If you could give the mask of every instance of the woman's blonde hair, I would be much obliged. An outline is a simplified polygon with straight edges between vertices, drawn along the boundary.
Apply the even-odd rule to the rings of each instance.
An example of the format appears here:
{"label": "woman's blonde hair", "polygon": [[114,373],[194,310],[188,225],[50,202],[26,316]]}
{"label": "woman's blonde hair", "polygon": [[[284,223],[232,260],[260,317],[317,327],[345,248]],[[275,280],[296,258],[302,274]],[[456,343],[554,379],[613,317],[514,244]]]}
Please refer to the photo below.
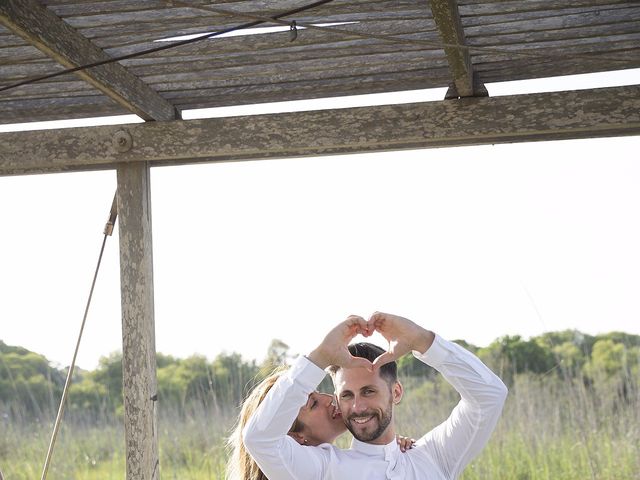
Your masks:
{"label": "woman's blonde hair", "polygon": [[[281,375],[286,372],[287,367],[278,367],[268,376],[263,381],[256,385],[243,403],[236,425],[229,438],[227,444],[231,451],[231,455],[227,464],[227,474],[226,478],[229,480],[268,480],[245,448],[242,437],[242,431],[252,415]],[[296,419],[288,433],[299,432],[303,429],[303,424]]]}

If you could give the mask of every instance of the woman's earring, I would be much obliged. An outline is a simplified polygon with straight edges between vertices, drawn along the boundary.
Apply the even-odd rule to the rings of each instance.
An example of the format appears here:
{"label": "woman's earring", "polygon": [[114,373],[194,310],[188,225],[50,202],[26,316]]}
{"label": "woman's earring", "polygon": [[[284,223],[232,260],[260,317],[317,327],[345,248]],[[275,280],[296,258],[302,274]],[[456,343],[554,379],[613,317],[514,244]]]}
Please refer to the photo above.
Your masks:
{"label": "woman's earring", "polygon": [[306,439],[304,439],[303,442],[304,444],[308,444],[308,440]]}

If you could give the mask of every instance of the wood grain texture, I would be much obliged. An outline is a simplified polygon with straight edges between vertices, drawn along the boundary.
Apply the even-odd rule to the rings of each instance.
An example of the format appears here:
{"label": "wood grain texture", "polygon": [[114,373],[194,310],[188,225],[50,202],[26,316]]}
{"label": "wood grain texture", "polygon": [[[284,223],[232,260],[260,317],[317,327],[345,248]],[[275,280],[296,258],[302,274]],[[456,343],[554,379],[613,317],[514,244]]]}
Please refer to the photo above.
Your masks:
{"label": "wood grain texture", "polygon": [[[430,0],[430,5],[434,20],[438,29],[442,42],[446,44],[452,44],[465,46],[465,36],[456,0]],[[454,87],[458,97],[467,97],[474,96],[473,71],[470,54],[468,50],[454,47],[443,47],[448,61]]]}
{"label": "wood grain texture", "polygon": [[[0,23],[61,64],[67,67],[73,67],[111,58],[107,54],[77,32],[65,22],[34,0],[14,0],[0,3]],[[132,112],[147,120],[171,120],[177,118],[176,109],[148,86],[117,63],[113,63],[78,72],[76,74]]]}
{"label": "wood grain texture", "polygon": [[153,283],[152,231],[150,192],[150,173],[148,163],[120,164],[117,169],[117,201],[120,250],[121,294],[123,348],[123,378],[124,418],[126,449],[126,480],[154,480],[159,478],[158,444],[156,411],[157,391]]}
{"label": "wood grain texture", "polygon": [[[74,129],[0,134],[0,175],[7,175],[111,168],[126,162],[150,162],[154,165],[173,165],[193,163],[293,157],[451,146],[629,135],[640,135],[640,86],[631,86],[579,91],[561,92],[489,98],[470,98],[436,102],[210,119]],[[133,147],[125,153],[119,153],[113,143],[115,134],[122,129],[129,133],[133,140]]]}
{"label": "wood grain texture", "polygon": [[[498,82],[635,68],[640,68],[640,0],[503,0],[433,0],[432,7],[457,5],[461,25],[450,30],[452,40],[457,39],[464,27],[464,41],[471,47],[498,49],[502,51],[474,50],[446,54],[428,0],[336,0],[326,5],[293,16],[300,24],[348,21],[356,23],[336,27],[347,32],[299,30],[297,39],[290,43],[288,32],[237,36],[205,41],[120,62],[121,66],[148,86],[157,97],[179,109],[237,105],[398,91],[405,89],[447,87],[455,76],[465,80],[460,89],[469,89],[470,76],[481,82]],[[207,5],[237,12],[264,16],[309,3],[304,0],[227,0],[215,3],[207,0],[171,1],[159,0],[41,0],[47,11],[108,55],[128,54],[159,45],[155,40],[188,33],[208,32],[245,23],[248,18],[203,10]],[[88,84],[86,89],[73,76],[67,76],[0,93],[0,123],[78,118],[130,112],[131,108],[115,108],[112,101],[97,100],[102,93]],[[0,26],[0,86],[59,69],[43,53]],[[136,86],[124,86],[125,94],[135,98],[141,93]],[[7,0],[0,5],[25,5],[36,0]],[[540,57],[526,57],[518,51],[532,51]],[[387,35],[392,39],[369,38],[365,35]],[[452,74],[444,67],[452,63]]]}

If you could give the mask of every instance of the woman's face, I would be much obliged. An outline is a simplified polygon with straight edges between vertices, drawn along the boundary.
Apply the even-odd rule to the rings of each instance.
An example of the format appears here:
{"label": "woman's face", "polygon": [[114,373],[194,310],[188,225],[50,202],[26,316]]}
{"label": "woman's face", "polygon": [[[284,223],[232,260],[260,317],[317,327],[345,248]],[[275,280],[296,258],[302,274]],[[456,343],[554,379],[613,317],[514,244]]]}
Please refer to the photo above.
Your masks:
{"label": "woman's face", "polygon": [[334,405],[332,395],[315,392],[309,395],[307,402],[300,410],[298,416],[298,420],[305,426],[301,434],[305,441],[303,445],[318,445],[322,443],[332,443],[338,436],[346,431],[346,427],[343,421],[338,407]]}

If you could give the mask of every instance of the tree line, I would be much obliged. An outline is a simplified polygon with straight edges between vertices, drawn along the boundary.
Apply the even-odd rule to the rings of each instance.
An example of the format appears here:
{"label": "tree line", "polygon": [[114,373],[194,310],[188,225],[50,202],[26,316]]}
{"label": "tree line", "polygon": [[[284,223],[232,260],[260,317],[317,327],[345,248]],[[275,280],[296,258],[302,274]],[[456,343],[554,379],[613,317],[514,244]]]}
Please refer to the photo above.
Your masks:
{"label": "tree line", "polygon": [[[640,335],[617,332],[594,336],[573,330],[546,333],[526,340],[519,336],[502,336],[483,349],[461,340],[456,341],[476,354],[509,385],[518,375],[528,374],[582,382],[588,387],[603,385],[625,397],[630,383],[637,386],[640,375]],[[221,411],[236,409],[249,390],[276,366],[288,363],[292,357],[289,347],[281,340],[273,340],[263,361],[247,360],[237,353],[221,353],[211,361],[201,354],[182,359],[157,353],[158,397],[163,408],[171,408],[175,412],[186,412],[195,407]],[[54,366],[44,356],[21,347],[7,345],[0,340],[0,415],[7,419],[41,420],[51,418],[57,409],[68,369]],[[68,400],[67,413],[72,417],[88,419],[109,418],[122,414],[122,353],[113,353],[100,359],[97,369],[90,371],[76,369]],[[420,380],[436,377],[437,373],[408,354],[397,362],[400,378]]]}

